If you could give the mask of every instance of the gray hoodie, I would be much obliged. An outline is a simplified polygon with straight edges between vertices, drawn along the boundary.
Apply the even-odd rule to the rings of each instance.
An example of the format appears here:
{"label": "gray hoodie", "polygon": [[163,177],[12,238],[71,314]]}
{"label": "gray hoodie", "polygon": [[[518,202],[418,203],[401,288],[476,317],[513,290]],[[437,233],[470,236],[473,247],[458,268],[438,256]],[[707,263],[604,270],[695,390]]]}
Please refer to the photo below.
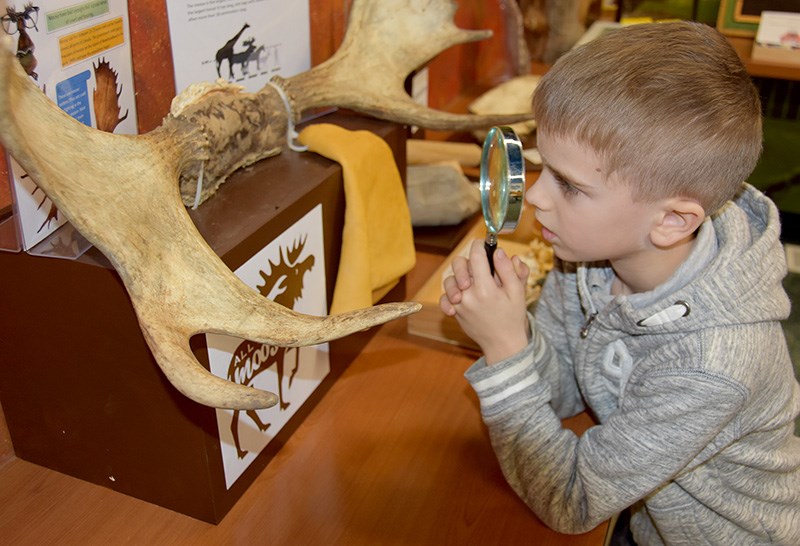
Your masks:
{"label": "gray hoodie", "polygon": [[[631,528],[638,545],[720,545],[771,544],[800,545],[800,439],[794,435],[794,420],[800,411],[800,392],[779,320],[787,318],[791,306],[781,282],[786,273],[785,256],[779,240],[779,221],[776,206],[756,190],[745,185],[739,197],[701,227],[692,254],[667,282],[650,292],[628,296],[609,295],[613,272],[605,267],[581,265],[572,271],[554,270],[549,276],[531,322],[531,341],[524,351],[490,368],[481,358],[465,374],[481,401],[481,412],[506,479],[521,498],[548,526],[565,533],[584,533],[627,507],[632,507]],[[560,420],[588,408],[600,423],[579,437],[561,426]]]}

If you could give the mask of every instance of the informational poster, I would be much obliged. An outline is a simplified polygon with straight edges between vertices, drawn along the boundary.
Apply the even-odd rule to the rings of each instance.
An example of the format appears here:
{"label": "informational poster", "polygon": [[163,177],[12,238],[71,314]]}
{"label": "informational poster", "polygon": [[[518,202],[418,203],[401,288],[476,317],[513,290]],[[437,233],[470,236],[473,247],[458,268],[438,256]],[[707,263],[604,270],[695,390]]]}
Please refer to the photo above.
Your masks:
{"label": "informational poster", "polygon": [[[216,411],[225,478],[227,489],[233,484],[310,396],[330,371],[328,345],[294,348],[277,347],[217,334],[206,334],[211,373],[224,379],[275,393],[279,396],[279,403],[271,408],[247,411],[220,409]],[[322,221],[322,205],[318,205],[302,218],[236,270],[236,274],[243,282],[269,299],[301,313],[319,316],[327,315],[324,244]]]}
{"label": "informational poster", "polygon": [[257,92],[275,75],[286,77],[308,70],[310,66],[310,25],[308,0],[170,0],[167,4],[177,94],[193,83],[216,81],[220,78],[243,86],[249,92]]}
{"label": "informational poster", "polygon": [[[136,134],[137,126],[128,22],[127,0],[50,0],[46,2],[8,2],[6,13],[2,16],[3,30],[14,39],[18,58],[32,80],[61,108],[80,122],[100,130],[122,134]],[[15,212],[22,237],[23,250],[28,250],[53,232],[65,222],[63,216],[13,158],[9,163],[15,204]]]}

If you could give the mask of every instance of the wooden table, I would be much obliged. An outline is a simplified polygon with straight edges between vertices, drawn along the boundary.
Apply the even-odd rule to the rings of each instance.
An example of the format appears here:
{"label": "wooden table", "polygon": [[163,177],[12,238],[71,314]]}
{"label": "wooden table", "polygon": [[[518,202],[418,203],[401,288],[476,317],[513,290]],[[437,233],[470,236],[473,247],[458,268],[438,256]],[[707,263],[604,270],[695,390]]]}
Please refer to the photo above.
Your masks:
{"label": "wooden table", "polygon": [[744,63],[748,71],[752,76],[779,79],[800,81],[800,66],[791,65],[782,63],[776,63],[761,61],[755,61],[751,58],[751,54],[753,46],[754,38],[750,37],[727,36],[728,40],[737,52]]}
{"label": "wooden table", "polygon": [[[384,325],[295,432],[222,522],[216,526],[12,457],[0,470],[0,544],[331,544],[364,545],[474,544],[601,545],[608,525],[578,536],[561,535],[546,528],[514,494],[502,477],[479,416],[478,402],[462,374],[476,356],[471,351],[407,334],[405,319]],[[414,294],[440,264],[442,256],[418,252],[418,265],[408,278],[408,294]],[[584,414],[566,422],[574,430],[583,430],[591,423]]]}

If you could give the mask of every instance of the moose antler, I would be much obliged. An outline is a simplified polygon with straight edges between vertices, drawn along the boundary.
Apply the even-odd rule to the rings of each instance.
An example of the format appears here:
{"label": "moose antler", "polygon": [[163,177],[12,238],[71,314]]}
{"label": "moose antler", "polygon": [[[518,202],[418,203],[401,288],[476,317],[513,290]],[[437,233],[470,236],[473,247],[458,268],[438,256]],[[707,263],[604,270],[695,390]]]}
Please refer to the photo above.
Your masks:
{"label": "moose antler", "polygon": [[[289,121],[278,91],[270,86],[255,94],[241,92],[235,86],[216,84],[193,88],[177,97],[172,111],[159,128],[140,136],[113,135],[89,128],[64,113],[32,83],[12,53],[10,39],[6,38],[0,52],[0,140],[77,230],[107,256],[122,279],[132,301],[145,338],[159,366],[177,389],[199,403],[222,408],[247,409],[270,407],[276,403],[276,395],[216,378],[197,362],[189,347],[189,338],[196,333],[221,333],[273,345],[292,347],[326,342],[414,312],[421,306],[414,303],[393,303],[328,317],[304,316],[257,295],[234,275],[199,235],[180,200],[192,202],[198,176],[206,175],[201,198],[207,197],[233,170],[279,152]],[[457,31],[449,20],[454,10],[453,1],[383,1],[375,2],[355,1],[343,54],[306,74],[283,80],[296,112],[318,105],[335,103],[388,119],[440,128],[448,120],[460,128],[468,117],[443,115],[440,120],[395,92],[409,71],[451,44],[486,37],[486,32]],[[369,58],[380,54],[388,67],[379,72],[388,80],[365,93],[365,83],[377,69]],[[489,117],[472,116],[471,127],[518,121],[530,115]],[[393,34],[377,35],[396,25],[403,27],[402,38]],[[382,94],[390,99],[384,111]],[[364,102],[354,100],[363,91]],[[338,91],[317,91],[330,86]]]}
{"label": "moose antler", "polygon": [[70,221],[81,232],[107,256],[120,275],[131,298],[147,343],[166,376],[181,392],[200,403],[217,407],[247,409],[274,406],[276,395],[216,378],[197,362],[188,344],[191,335],[204,332],[223,333],[273,345],[288,346],[312,345],[347,335],[418,310],[417,303],[388,304],[333,317],[315,317],[298,314],[258,295],[241,282],[216,255],[197,232],[180,201],[175,181],[187,157],[196,153],[197,142],[204,140],[190,129],[188,134],[179,134],[171,124],[139,137],[115,135],[94,130],[66,115],[30,81],[13,55],[4,50],[0,58],[0,118],[0,136],[10,151]]}
{"label": "moose antler", "polygon": [[456,44],[482,40],[492,36],[491,30],[464,30],[455,26],[452,20],[458,5],[452,1],[410,0],[382,0],[378,2],[355,1],[351,7],[346,35],[341,46],[331,58],[311,70],[284,81],[284,85],[295,102],[295,110],[300,111],[321,106],[337,106],[349,108],[386,120],[438,130],[442,129],[463,131],[515,123],[530,118],[530,114],[482,116],[452,114],[427,108],[413,101],[404,90],[404,82],[410,72],[423,66],[440,52]]}
{"label": "moose antler", "polygon": [[[499,125],[507,125],[530,119],[531,113],[496,115],[460,115],[430,109],[413,101],[404,90],[404,81],[409,74],[452,45],[484,39],[492,35],[490,30],[473,31],[458,29],[452,21],[457,5],[451,0],[382,0],[378,2],[353,0],[343,45],[331,58],[307,72],[288,78],[273,77],[272,82],[284,95],[291,108],[293,119],[288,119],[282,99],[274,86],[266,86],[256,94],[242,93],[240,87],[224,83],[205,83],[191,86],[173,100],[172,115],[202,126],[202,132],[213,141],[211,160],[190,162],[181,174],[181,194],[186,206],[204,202],[236,169],[281,152],[288,122],[297,122],[304,111],[323,106],[335,106],[348,108],[386,120],[433,129],[465,131]],[[203,180],[201,193],[197,195],[198,178]]]}

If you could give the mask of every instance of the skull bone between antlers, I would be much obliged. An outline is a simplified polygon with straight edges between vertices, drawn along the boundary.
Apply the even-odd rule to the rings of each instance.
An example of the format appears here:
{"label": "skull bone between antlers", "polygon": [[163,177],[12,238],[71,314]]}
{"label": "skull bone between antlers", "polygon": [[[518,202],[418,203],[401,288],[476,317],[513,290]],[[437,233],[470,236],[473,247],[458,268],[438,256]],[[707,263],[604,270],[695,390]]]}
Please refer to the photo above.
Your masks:
{"label": "skull bone between antlers", "polygon": [[[199,333],[221,333],[277,346],[294,347],[327,342],[418,311],[419,304],[407,302],[385,304],[338,315],[319,317],[300,314],[256,294],[238,279],[199,235],[183,204],[192,203],[201,167],[204,175],[202,199],[208,198],[225,179],[239,168],[281,152],[290,120],[278,91],[271,84],[254,94],[226,84],[195,85],[174,99],[172,111],[154,131],[138,136],[115,135],[89,128],[64,113],[37,88],[15,58],[8,38],[0,52],[0,140],[76,229],[105,254],[124,282],[149,348],[169,381],[186,396],[208,406],[236,409],[273,407],[278,398],[272,393],[239,385],[214,376],[196,360],[189,346],[190,337]],[[343,45],[328,61],[291,78],[274,78],[273,83],[283,90],[295,116],[319,106],[340,106],[382,119],[434,129],[466,130],[522,121],[531,115],[477,116],[440,113],[412,102],[402,87],[407,75],[451,45],[488,38],[492,32],[461,30],[452,23],[456,7],[452,0],[354,0]]]}

